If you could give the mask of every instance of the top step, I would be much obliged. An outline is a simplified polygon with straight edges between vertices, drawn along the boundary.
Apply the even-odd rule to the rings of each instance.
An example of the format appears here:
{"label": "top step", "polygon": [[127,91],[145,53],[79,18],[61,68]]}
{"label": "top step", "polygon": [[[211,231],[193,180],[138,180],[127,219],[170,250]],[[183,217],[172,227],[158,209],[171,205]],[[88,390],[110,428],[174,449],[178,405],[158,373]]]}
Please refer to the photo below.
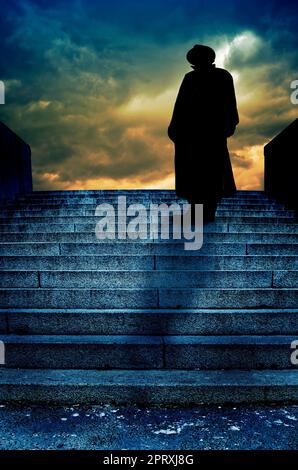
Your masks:
{"label": "top step", "polygon": [[[175,191],[171,190],[99,190],[97,191],[56,191],[34,192],[18,199],[19,202],[52,201],[80,201],[85,199],[90,201],[106,199],[107,200],[114,200],[121,196],[126,196],[129,200],[134,199],[141,201],[151,201],[186,202],[186,200],[177,197]],[[221,202],[228,201],[268,201],[272,201],[263,191],[237,191],[234,195],[228,198],[222,198]]]}
{"label": "top step", "polygon": [[[117,193],[125,195],[126,194],[137,194],[144,195],[142,194],[151,195],[168,195],[175,196],[176,194],[175,190],[155,189],[122,189],[120,190],[76,190],[38,191],[28,194],[28,196],[45,196],[45,197],[58,195],[58,196],[85,195],[89,196],[94,195],[106,195],[111,194],[113,195]],[[253,195],[256,196],[260,196],[264,195],[264,191],[248,191],[240,190],[236,191],[235,195],[240,196],[249,196]]]}

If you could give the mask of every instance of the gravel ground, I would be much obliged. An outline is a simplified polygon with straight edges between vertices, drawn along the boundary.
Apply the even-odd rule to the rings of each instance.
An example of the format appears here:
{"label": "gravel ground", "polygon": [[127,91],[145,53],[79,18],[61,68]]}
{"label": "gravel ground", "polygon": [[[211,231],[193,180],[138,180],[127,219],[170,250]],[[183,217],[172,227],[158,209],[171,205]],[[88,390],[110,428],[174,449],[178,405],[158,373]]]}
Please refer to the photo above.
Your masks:
{"label": "gravel ground", "polygon": [[237,450],[261,449],[294,450],[298,449],[298,406],[283,406],[277,405],[265,406],[200,406],[192,408],[164,407],[111,406],[107,405],[98,406],[44,407],[39,406],[29,407],[0,405],[0,450],[64,449],[69,450],[143,449],[160,450]]}

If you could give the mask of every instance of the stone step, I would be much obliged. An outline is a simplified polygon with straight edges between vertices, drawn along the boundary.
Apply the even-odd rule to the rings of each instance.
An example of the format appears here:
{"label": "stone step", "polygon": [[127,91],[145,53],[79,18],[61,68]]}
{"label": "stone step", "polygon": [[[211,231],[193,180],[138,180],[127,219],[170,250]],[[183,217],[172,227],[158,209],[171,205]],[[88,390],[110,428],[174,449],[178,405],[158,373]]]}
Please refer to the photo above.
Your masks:
{"label": "stone step", "polygon": [[[34,192],[26,196],[22,196],[17,199],[17,201],[31,201],[46,200],[50,201],[57,200],[75,200],[94,199],[92,200],[101,199],[105,199],[107,200],[112,199],[116,200],[119,196],[123,197],[124,196],[128,199],[135,199],[147,201],[152,200],[166,199],[176,201],[178,200],[185,201],[186,199],[177,196],[174,192],[168,191],[163,192],[159,191],[148,193],[143,191],[137,192],[130,191],[126,192],[117,191],[105,192],[98,191],[93,193],[88,193],[82,194],[78,191],[73,194],[67,194],[65,191],[60,194],[38,194]],[[232,196],[220,198],[220,201],[238,200],[243,201],[252,200],[275,201],[275,199],[261,193],[257,194],[252,194],[248,192],[247,194],[241,194],[237,193]],[[12,200],[7,202],[13,202]]]}
{"label": "stone step", "polygon": [[[5,224],[0,224],[0,233],[15,232],[29,233],[33,236],[33,233],[52,233],[75,232],[86,232],[95,233],[95,223],[79,224],[69,224],[59,223],[61,224],[53,223],[49,224],[37,223],[34,222],[25,224],[21,223],[15,223],[15,220],[13,223]],[[228,224],[214,223],[204,224],[204,233],[219,233],[228,231]],[[120,224],[121,229],[126,229],[126,225]],[[157,226],[152,224],[153,228]],[[297,225],[297,234],[298,232],[298,223]],[[291,226],[291,227],[294,232],[293,225]]]}
{"label": "stone step", "polygon": [[[0,256],[0,270],[7,270],[18,269],[19,271],[24,270],[75,270],[107,270],[115,271],[120,270],[155,270],[155,260],[154,255],[112,255],[83,256],[7,256]],[[277,263],[280,266],[291,266],[292,270],[296,265],[296,261],[292,261],[292,257],[284,260],[284,264]],[[274,260],[275,256],[271,262],[275,264]],[[298,256],[297,258],[297,267],[298,265]]]}
{"label": "stone step", "polygon": [[[171,196],[163,196],[143,197],[132,195],[119,198],[119,194],[108,196],[64,197],[45,197],[39,198],[35,197],[29,198],[20,198],[16,200],[7,201],[4,206],[9,209],[16,207],[33,206],[45,206],[52,205],[56,208],[58,203],[67,206],[76,206],[93,205],[95,206],[102,203],[109,203],[117,205],[120,199],[128,204],[139,203],[149,206],[151,203],[158,204],[165,202],[167,204],[175,203],[182,204],[188,204],[188,200]],[[232,198],[224,198],[218,201],[218,205],[234,205],[238,204],[243,205],[271,205],[284,207],[281,203],[269,198],[249,197],[236,197]]]}
{"label": "stone step", "polygon": [[[298,224],[292,223],[288,224],[280,223],[268,223],[264,224],[260,223],[244,223],[240,224],[232,222],[228,223],[220,223],[209,223],[204,225],[204,233],[223,233],[227,232],[238,233],[257,233],[261,232],[278,233],[289,233],[291,234],[298,233]],[[8,224],[0,224],[0,233],[14,232],[31,233],[52,233],[75,232],[86,232],[95,233],[95,223],[54,223],[49,224],[47,223],[38,223],[34,222],[30,223],[17,223],[13,222]]]}
{"label": "stone step", "polygon": [[[31,193],[24,196],[26,198],[40,198],[63,197],[67,198],[76,197],[105,197],[118,195],[123,196],[135,195],[141,197],[159,197],[163,196],[173,197],[177,197],[175,190],[163,190],[159,189],[153,190],[136,189],[138,190],[131,189],[126,190],[93,190],[53,191],[35,191]],[[262,191],[236,191],[230,198],[268,198],[268,196]]]}
{"label": "stone step", "polygon": [[292,309],[218,309],[214,310],[209,309],[134,309],[51,309],[42,307],[38,309],[10,309],[4,308],[0,310],[0,329],[1,333],[24,335],[134,335],[264,335],[298,335],[298,310]]}
{"label": "stone step", "polygon": [[[0,243],[25,243],[34,242],[79,243],[92,243],[97,242],[95,231],[91,232],[65,232],[53,233],[39,232],[33,233],[27,232],[23,233],[19,232],[0,232]],[[233,233],[227,232],[225,233],[204,233],[203,240],[210,243],[260,243],[298,243],[298,233]],[[168,241],[160,239],[159,241],[164,243]],[[143,231],[142,234],[147,234],[147,231]]]}
{"label": "stone step", "polygon": [[227,210],[220,208],[217,209],[216,215],[219,217],[229,216],[230,217],[245,217],[243,216],[255,217],[266,218],[266,217],[270,218],[277,217],[294,217],[294,211],[276,210],[262,210],[264,211],[259,210],[255,211],[256,210],[252,210],[233,209]]}
{"label": "stone step", "polygon": [[[28,204],[24,202],[22,203],[18,202],[7,204],[2,208],[1,212],[6,211],[32,211],[57,210],[61,208],[67,210],[86,209],[90,210],[91,209],[95,210],[98,205],[96,202],[86,202],[85,200],[81,200],[76,203],[66,201],[62,204],[51,202],[45,202],[41,204],[37,204],[34,200],[32,203]],[[221,202],[217,205],[219,209],[243,209],[266,210],[284,210],[283,205],[271,201],[265,202],[262,201],[257,203],[255,202],[244,202],[240,201],[236,203],[233,201],[227,201],[225,202]],[[144,204],[148,209],[150,206],[150,201],[145,201]],[[112,204],[115,201],[111,201]]]}
{"label": "stone step", "polygon": [[[27,209],[36,208],[56,208],[60,202],[64,208],[90,208],[95,207],[100,203],[105,202],[117,205],[119,199],[116,195],[115,197],[99,197],[71,198],[47,198],[39,199],[35,198],[31,199],[19,199],[6,202],[3,208],[8,210],[29,208]],[[282,209],[284,205],[272,199],[240,198],[230,198],[226,199],[222,199],[218,201],[218,206],[241,206],[239,207],[248,206],[254,206],[258,208],[263,205],[266,208],[271,206],[274,208],[280,207]],[[149,207],[151,203],[162,202],[184,204],[188,202],[187,200],[179,198],[168,197],[152,198],[144,198],[126,197],[126,202],[131,203],[135,201],[142,203]]]}
{"label": "stone step", "polygon": [[202,249],[194,250],[185,250],[184,240],[164,241],[161,244],[158,240],[152,243],[147,240],[144,244],[134,240],[127,240],[100,240],[93,243],[53,243],[47,242],[25,243],[6,243],[2,242],[0,245],[0,256],[14,256],[61,255],[101,255],[106,254],[114,255],[121,254],[168,255],[200,256],[205,255],[267,255],[292,255],[297,256],[298,248],[296,243],[292,244],[250,243],[203,243]]}
{"label": "stone step", "polygon": [[[129,243],[118,241],[117,242],[111,241],[111,243],[107,242],[97,243],[60,243],[61,254],[66,255],[100,254],[105,254],[129,253],[139,252],[146,254],[168,254],[177,255],[182,254],[192,256],[198,256],[207,254],[220,255],[225,255],[229,254],[234,255],[273,255],[293,255],[297,256],[298,252],[297,244],[288,244],[234,243],[223,243],[219,244],[213,243],[204,243],[201,250],[185,251],[183,242],[179,243],[148,243],[144,244],[136,243]],[[7,248],[8,254],[13,254],[14,249],[23,251],[27,244],[7,244]],[[32,245],[28,244],[29,253],[33,253],[34,247],[40,244],[37,243]],[[51,245],[56,246],[55,244],[43,243],[39,245],[47,245],[51,250]],[[0,252],[4,250],[5,244],[0,244]]]}
{"label": "stone step", "polygon": [[[142,254],[146,255],[163,254],[185,254],[189,256],[207,254],[218,254],[245,255],[247,252],[246,244],[242,243],[235,244],[227,243],[207,243],[199,250],[188,251],[184,249],[184,243],[176,241],[171,243],[156,243],[149,243],[151,242],[142,243],[132,240],[128,243],[127,241],[111,240],[108,241],[104,240],[93,243],[49,243],[45,242],[27,243],[0,243],[0,256],[23,256],[60,255],[95,255],[104,254],[108,255],[119,254]],[[292,255],[296,254],[293,249],[295,245],[288,245]],[[269,247],[268,254],[270,254],[270,244],[262,245],[265,248]]]}
{"label": "stone step", "polygon": [[273,280],[272,285],[275,287],[291,287],[296,288],[298,285],[298,272],[294,270],[291,271],[288,270],[284,271],[275,271],[273,274]]}
{"label": "stone step", "polygon": [[259,369],[288,369],[296,367],[291,362],[291,344],[297,338],[294,336],[226,336],[164,336],[164,347],[163,351],[165,368],[170,369],[197,369],[201,370],[244,369],[248,370]]}
{"label": "stone step", "polygon": [[185,288],[207,287],[211,286],[214,288],[241,288],[248,287],[252,288],[277,287],[297,287],[298,271],[250,271],[198,271],[184,270],[182,265],[179,271],[160,270],[114,271],[40,271],[0,271],[0,287],[14,287],[73,288],[73,287],[90,289],[95,288],[101,289],[108,288],[128,288],[132,289],[141,288]]}
{"label": "stone step", "polygon": [[191,369],[207,370],[230,369],[289,369],[294,367],[291,363],[291,343],[295,340],[295,336],[181,336],[167,336],[101,335],[85,336],[13,335],[1,335],[0,339],[5,345],[5,368],[16,368],[87,369]]}
{"label": "stone step", "polygon": [[[10,209],[16,207],[22,208],[27,206],[32,207],[43,207],[51,205],[54,208],[59,206],[72,208],[73,206],[79,207],[88,205],[91,206],[96,206],[104,203],[111,204],[117,207],[118,203],[120,200],[117,195],[112,197],[105,197],[65,198],[44,198],[20,199],[6,203],[5,208]],[[126,206],[136,203],[138,204],[142,204],[148,207],[152,204],[162,204],[164,203],[168,205],[175,204],[186,204],[189,202],[185,199],[173,198],[174,197],[143,198],[132,196],[125,198]],[[272,199],[256,198],[232,198],[228,199],[223,199],[218,201],[218,205],[258,205],[266,205],[264,206],[273,205],[275,208],[279,203]]]}
{"label": "stone step", "polygon": [[[1,211],[1,219],[5,218],[10,219],[44,217],[57,217],[61,218],[63,216],[72,217],[95,216],[95,211],[96,207],[89,209],[81,208],[77,208],[67,209],[63,208],[55,209],[21,210],[12,210],[14,211],[4,210]],[[233,216],[237,217],[241,216],[262,217],[294,217],[294,211],[290,211],[275,209],[270,210],[268,209],[259,210],[253,209],[242,209],[238,207],[236,208],[231,208],[225,209],[219,206],[216,213],[217,217],[228,216]],[[149,217],[149,212],[147,217],[141,220],[147,221]]]}
{"label": "stone step", "polygon": [[295,210],[283,208],[284,207],[264,206],[260,206],[250,205],[252,206],[244,205],[242,206],[234,204],[236,205],[219,205],[217,208],[217,212],[219,215],[230,214],[237,216],[242,214],[245,215],[250,215],[264,217],[266,216],[271,217],[277,216],[275,217],[284,216],[295,217]]}
{"label": "stone step", "polygon": [[[0,222],[0,233],[14,232],[29,233],[31,234],[36,233],[43,233],[45,232],[50,233],[73,232],[75,231],[75,224],[60,224],[52,223],[54,224],[32,223],[28,223],[24,224],[17,223],[1,224]],[[95,231],[93,223],[91,229],[91,224],[87,224],[88,231]]]}
{"label": "stone step", "polygon": [[[62,219],[67,219],[63,223],[72,221],[68,219],[81,219],[86,218],[99,220],[104,216],[106,216],[106,209],[102,210],[97,216],[96,209],[99,205],[98,206],[85,209],[78,206],[74,208],[60,207],[50,209],[46,208],[23,210],[24,209],[13,210],[1,209],[0,216],[1,221],[19,219],[21,220],[17,223],[25,223],[27,219],[46,219],[50,219],[54,222],[53,218]],[[285,218],[295,219],[295,211],[276,208],[270,210],[266,208],[262,210],[258,209],[242,209],[241,207],[225,209],[219,206],[216,212],[216,218],[229,217],[258,217],[259,219],[266,218]],[[145,222],[152,219],[155,213],[151,214],[150,208],[144,206],[145,214],[139,214],[134,211],[129,215],[122,214],[126,220],[131,220],[136,218],[138,214],[138,219]],[[115,220],[118,220],[118,206],[108,205],[114,208]],[[172,216],[169,208],[162,217],[165,219]],[[180,213],[182,213],[182,206],[176,206],[180,209]],[[161,213],[161,209],[159,209],[158,216],[160,217]],[[298,219],[296,216],[296,223],[298,223]]]}
{"label": "stone step", "polygon": [[268,254],[272,255],[274,254],[278,256],[281,255],[297,255],[298,249],[298,248],[297,244],[259,244],[255,243],[257,244],[247,244],[247,254],[254,255],[263,255]]}
{"label": "stone step", "polygon": [[[58,206],[58,205],[67,206],[71,206],[92,205],[96,206],[103,203],[116,204],[118,203],[118,195],[113,196],[93,197],[70,197],[28,198],[21,198],[16,201],[7,202],[6,207],[17,206],[23,207],[24,206],[33,206],[41,207],[49,205]],[[175,203],[187,203],[186,199],[181,199],[173,197],[148,197],[126,196],[126,204],[139,203],[149,206],[150,203],[155,203],[159,204],[164,202],[168,204]],[[272,203],[272,200],[266,199],[257,199],[245,199],[244,202],[261,203]],[[244,199],[237,199],[236,202],[240,202]]]}
{"label": "stone step", "polygon": [[276,288],[258,289],[217,289],[202,289],[198,288],[186,289],[179,289],[159,289],[159,307],[162,308],[242,308],[296,308],[298,304],[298,289],[280,289]]}
{"label": "stone step", "polygon": [[0,287],[43,287],[48,288],[52,287],[69,288],[75,287],[82,288],[97,288],[101,289],[106,288],[159,288],[190,287],[237,288],[251,287],[258,288],[270,287],[289,288],[294,288],[298,286],[298,271],[290,271],[286,270],[278,271],[261,270],[257,271],[226,271],[220,270],[216,271],[206,270],[183,270],[181,265],[180,269],[172,271],[166,270],[143,270],[103,271],[43,271],[39,272],[35,271],[0,271]]}
{"label": "stone step", "polygon": [[[63,216],[77,217],[84,216],[94,216],[97,206],[85,207],[87,206],[73,206],[69,208],[64,206],[55,208],[42,207],[25,209],[21,208],[9,209],[1,209],[1,217],[13,218],[24,217],[50,217],[54,216],[58,217]],[[226,206],[218,206],[216,214],[219,216],[226,215],[244,216],[246,215],[264,217],[274,217],[272,216],[280,217],[284,216],[290,217],[294,215],[295,211],[288,210],[273,207],[271,210],[270,206],[262,208],[254,206],[250,207],[246,205],[242,207],[238,205],[229,206],[225,205]],[[113,206],[116,214],[126,214],[125,210],[118,211],[117,206]],[[146,209],[149,217],[150,211],[149,205]],[[134,213],[131,217],[135,217]]]}
{"label": "stone step", "polygon": [[55,370],[5,369],[0,376],[0,402],[6,402],[44,404],[60,404],[69,405],[74,403],[89,404],[111,403],[124,404],[152,404],[167,405],[174,404],[185,405],[237,403],[271,403],[296,402],[298,391],[298,373],[293,370],[280,370],[246,371],[242,370],[220,371],[152,370],[141,371],[121,370]]}
{"label": "stone step", "polygon": [[130,243],[120,240],[103,240],[93,243],[53,243],[47,242],[25,243],[0,243],[0,256],[42,256],[73,255],[79,256],[86,255],[115,255],[124,254],[165,255],[201,256],[206,255],[257,255],[292,255],[297,256],[298,250],[297,244],[243,243],[204,243],[201,249],[197,250],[185,250],[184,242],[177,240],[173,242],[153,243],[148,242],[142,243],[131,240]]}
{"label": "stone step", "polygon": [[0,270],[28,270],[32,271],[36,270],[40,271],[53,270],[57,271],[62,270],[74,271],[81,270],[109,271],[126,270],[182,270],[200,270],[204,271],[209,270],[233,270],[237,271],[246,270],[291,270],[293,271],[298,270],[298,256],[245,255],[241,256],[230,255],[184,256],[145,255],[142,253],[138,254],[113,255],[111,254],[103,255],[89,255],[73,256],[67,255],[53,256],[2,256],[0,259]]}
{"label": "stone step", "polygon": [[[69,197],[43,197],[39,198],[35,197],[29,198],[20,198],[16,200],[6,202],[5,207],[9,208],[17,206],[22,207],[25,205],[34,206],[39,206],[50,205],[57,206],[58,203],[66,206],[96,205],[104,203],[108,203],[117,205],[120,200],[128,204],[137,203],[148,205],[151,203],[160,203],[164,202],[168,204],[174,203],[183,204],[187,203],[187,200],[170,196],[150,197],[141,197],[134,195],[119,198],[119,195],[115,195],[111,196],[103,196]],[[247,203],[264,204],[271,203],[276,203],[276,201],[269,199],[264,199],[249,198],[245,199],[235,199],[223,201],[223,202],[232,201]]]}
{"label": "stone step", "polygon": [[[35,216],[31,214],[31,216],[21,217],[0,217],[0,224],[27,224],[32,223],[53,224],[92,224],[95,226],[100,221],[101,217],[91,216]],[[242,215],[244,216],[233,215],[227,216],[217,215],[215,221],[221,223],[232,223],[236,224],[243,223],[250,223],[254,224],[258,223],[263,224],[267,223],[270,224],[290,224],[292,223],[297,225],[297,218],[293,216],[264,216]],[[127,219],[127,223],[134,218],[132,217]],[[144,220],[144,222],[148,222],[149,218]],[[119,219],[115,218],[116,222]]]}
{"label": "stone step", "polygon": [[139,288],[135,289],[123,288],[106,289],[74,288],[6,288],[0,290],[0,307],[5,308],[50,308],[82,308],[91,309],[95,307],[99,308],[141,308],[145,309],[152,308],[218,308],[222,309],[231,308],[296,308],[298,304],[298,289],[280,288],[222,288]]}
{"label": "stone step", "polygon": [[60,255],[60,249],[59,244],[51,243],[0,243],[0,256],[8,256],[12,255],[14,256],[19,255],[17,256],[30,255],[38,256],[47,255]]}
{"label": "stone step", "polygon": [[253,202],[250,203],[238,201],[236,204],[234,201],[228,201],[224,202],[220,202],[217,207],[219,208],[217,209],[235,210],[233,209],[240,210],[246,209],[253,210],[285,210],[284,205],[269,201],[267,203],[262,201],[257,203]]}
{"label": "stone step", "polygon": [[[289,270],[296,270],[298,265],[298,256],[285,256],[281,255],[277,256],[263,255],[254,255],[236,256],[232,255],[195,256],[155,256],[155,269],[171,269],[169,270],[180,269],[182,265],[184,269],[206,270],[208,268],[214,270]],[[28,257],[28,264],[30,261],[30,257]],[[10,265],[13,266],[12,262]]]}
{"label": "stone step", "polygon": [[[244,223],[240,224],[232,222],[228,224],[228,231],[235,233],[239,232],[244,233],[242,232],[251,233],[263,232],[282,233],[297,233],[298,229],[298,224],[293,223],[287,224],[289,223],[280,223],[274,224],[276,223],[268,224],[256,223],[252,224],[250,223],[246,224]],[[78,229],[81,226],[77,226]]]}
{"label": "stone step", "polygon": [[[159,193],[160,194],[175,194],[175,189],[114,189],[93,189],[91,190],[57,190],[35,191],[32,193],[28,193],[28,195],[47,195],[60,194],[69,196],[70,195],[76,195],[95,194],[99,193],[104,195],[118,193],[126,193],[155,194]],[[242,196],[251,195],[265,195],[264,191],[260,190],[238,190],[234,193]]]}
{"label": "stone step", "polygon": [[88,369],[105,369],[109,368],[126,369],[160,369],[164,366],[163,351],[163,339],[159,336],[94,336],[31,336],[1,335],[0,339],[5,343],[5,368],[34,368],[73,369],[77,368]]}
{"label": "stone step", "polygon": [[244,216],[240,216],[232,215],[228,216],[216,215],[216,222],[231,223],[239,224],[244,223],[250,223],[254,224],[259,223],[263,224],[267,223],[272,224],[291,224],[289,223],[297,224],[297,217],[291,216],[276,216],[278,217],[270,216],[257,216],[259,215],[251,216],[250,215]]}
{"label": "stone step", "polygon": [[[137,191],[129,191],[125,192],[121,191],[101,192],[99,191],[91,193],[83,193],[78,191],[73,194],[68,194],[66,191],[56,195],[54,192],[47,194],[41,194],[33,193],[29,195],[20,197],[18,200],[35,200],[46,199],[50,200],[55,199],[89,199],[87,198],[96,199],[109,199],[121,197],[125,197],[129,199],[135,198],[139,200],[154,200],[159,199],[186,200],[177,196],[175,192],[167,191],[164,192],[160,191],[151,192]],[[262,193],[253,194],[248,192],[245,194],[241,194],[239,192],[229,197],[224,197],[220,200],[230,200],[236,199],[245,200],[249,199],[260,200],[267,200],[272,199]]]}

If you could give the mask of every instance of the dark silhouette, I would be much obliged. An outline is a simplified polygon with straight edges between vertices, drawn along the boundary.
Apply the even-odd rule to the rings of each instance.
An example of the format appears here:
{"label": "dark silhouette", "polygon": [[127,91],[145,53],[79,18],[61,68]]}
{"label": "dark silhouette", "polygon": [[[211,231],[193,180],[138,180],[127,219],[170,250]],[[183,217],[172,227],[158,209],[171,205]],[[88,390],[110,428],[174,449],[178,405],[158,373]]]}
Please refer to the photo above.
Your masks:
{"label": "dark silhouette", "polygon": [[298,124],[298,117],[277,135],[268,143],[264,147],[265,164],[264,173],[264,190],[267,195],[286,205],[287,208],[296,210],[296,214],[298,217],[298,198],[297,175],[297,171],[295,167],[297,163],[297,146]]}
{"label": "dark silhouette", "polygon": [[33,192],[32,179],[31,154],[30,146],[26,143],[2,122],[0,121],[0,195],[0,206],[8,200],[14,200],[21,196]]}
{"label": "dark silhouette", "polygon": [[227,144],[227,138],[233,135],[239,120],[232,76],[229,72],[214,65],[215,53],[209,46],[195,45],[187,54],[187,59],[193,66],[194,70],[186,74],[181,84],[174,108],[173,115],[168,130],[169,137],[175,144],[176,193],[180,197],[187,199],[191,204],[200,203],[204,204],[204,221],[214,220],[217,203],[221,197],[232,195],[236,189]]}

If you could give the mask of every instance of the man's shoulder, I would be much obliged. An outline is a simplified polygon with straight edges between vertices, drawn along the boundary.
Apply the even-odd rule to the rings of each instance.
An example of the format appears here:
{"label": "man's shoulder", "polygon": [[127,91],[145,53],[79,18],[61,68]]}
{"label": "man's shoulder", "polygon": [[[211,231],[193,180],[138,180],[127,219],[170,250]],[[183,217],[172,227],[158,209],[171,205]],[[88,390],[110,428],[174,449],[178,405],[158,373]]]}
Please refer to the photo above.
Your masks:
{"label": "man's shoulder", "polygon": [[188,79],[192,77],[193,75],[194,77],[195,71],[193,70],[188,72],[184,75],[185,80],[186,79]]}
{"label": "man's shoulder", "polygon": [[[232,79],[232,76],[230,72],[225,69],[217,67],[215,67],[211,69],[213,73],[217,74],[215,75],[222,77],[220,78]],[[184,75],[185,80],[190,79],[196,76],[197,73],[196,70],[193,70],[188,72]]]}
{"label": "man's shoulder", "polygon": [[217,75],[227,79],[232,79],[232,77],[231,73],[227,70],[222,68],[217,68],[217,66],[214,70]]}

